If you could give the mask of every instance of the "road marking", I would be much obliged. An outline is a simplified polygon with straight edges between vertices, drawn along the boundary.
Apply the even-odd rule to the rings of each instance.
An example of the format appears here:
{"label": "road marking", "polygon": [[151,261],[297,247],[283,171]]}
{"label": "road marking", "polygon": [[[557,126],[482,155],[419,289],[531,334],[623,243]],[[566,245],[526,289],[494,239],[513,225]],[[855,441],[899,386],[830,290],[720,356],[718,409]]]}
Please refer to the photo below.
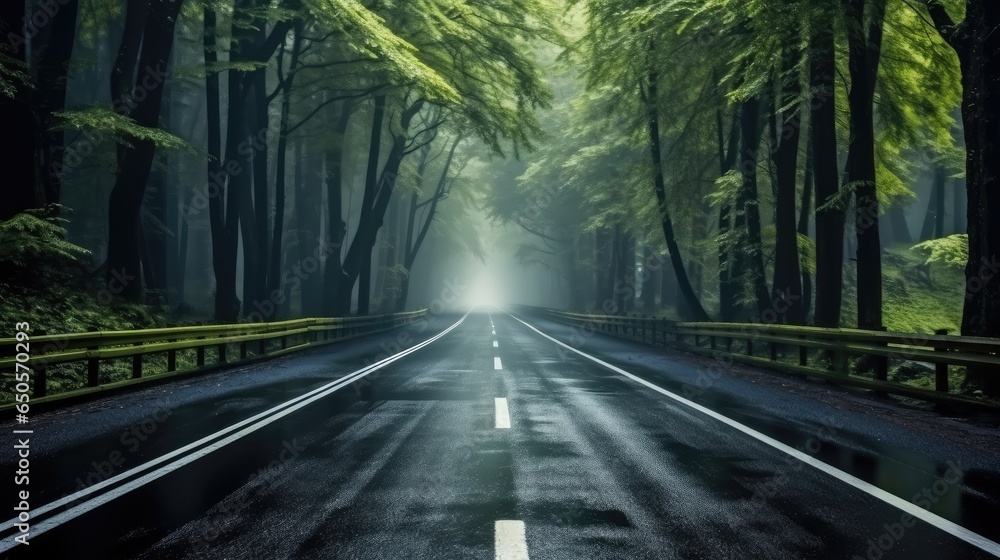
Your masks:
{"label": "road marking", "polygon": [[[132,469],[37,508],[32,513],[33,519],[74,502],[78,502],[103,489],[119,483],[123,484],[91,498],[58,514],[31,525],[33,538],[159,478],[164,476],[241,438],[345,387],[379,369],[425,347],[446,335],[463,323],[471,310],[453,325],[428,340],[344,376],[323,386],[285,402]],[[17,543],[6,535],[0,543],[0,553],[9,550]],[[0,524],[0,531],[6,532],[19,522],[16,517]],[[164,463],[165,464],[141,476],[137,475]]]}
{"label": "road marking", "polygon": [[495,429],[509,429],[511,426],[508,406],[506,398],[495,398]]}
{"label": "road marking", "polygon": [[502,366],[501,359],[498,357],[494,357],[494,369],[497,370],[502,370]]}
{"label": "road marking", "polygon": [[523,521],[507,520],[497,520],[495,523],[495,560],[529,560],[525,532],[525,525]]}
{"label": "road marking", "polygon": [[563,347],[680,403],[715,419],[773,448],[797,459],[845,483],[932,525],[965,542],[995,556],[1000,557],[1000,544],[951,521],[937,515],[865,481],[861,480],[814,457],[778,441],[739,422],[640,378],[618,367],[579,350],[548,335],[517,317],[505,311],[510,316],[543,337]]}
{"label": "road marking", "polygon": [[494,328],[491,332],[491,334],[496,335],[496,332]]}
{"label": "road marking", "polygon": [[494,348],[498,348],[498,341],[493,341],[493,346]]}

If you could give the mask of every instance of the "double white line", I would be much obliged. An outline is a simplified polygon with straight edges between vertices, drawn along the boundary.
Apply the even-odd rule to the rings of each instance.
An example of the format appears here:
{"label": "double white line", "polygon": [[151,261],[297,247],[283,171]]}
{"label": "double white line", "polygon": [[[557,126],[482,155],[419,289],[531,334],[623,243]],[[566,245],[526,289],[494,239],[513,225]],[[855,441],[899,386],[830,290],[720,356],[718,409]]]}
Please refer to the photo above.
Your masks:
{"label": "double white line", "polygon": [[[445,336],[464,322],[471,310],[458,321],[442,332],[425,341],[349,374],[321,387],[271,408],[132,469],[40,507],[31,511],[33,520],[67,505],[86,500],[62,512],[32,524],[31,534],[33,538],[193,462],[306,406],[321,399],[385,366],[419,350]],[[15,517],[0,525],[0,532],[5,533],[0,544],[0,552],[9,550],[17,544],[8,533],[19,521]]]}

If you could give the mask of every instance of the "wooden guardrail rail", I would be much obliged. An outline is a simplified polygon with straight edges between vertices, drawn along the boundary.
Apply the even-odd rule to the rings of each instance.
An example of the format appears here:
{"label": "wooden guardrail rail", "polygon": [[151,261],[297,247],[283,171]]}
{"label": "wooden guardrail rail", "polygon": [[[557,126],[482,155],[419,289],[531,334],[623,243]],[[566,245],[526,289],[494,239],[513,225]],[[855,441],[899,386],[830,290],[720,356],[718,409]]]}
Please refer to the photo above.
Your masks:
{"label": "wooden guardrail rail", "polygon": [[[840,384],[867,388],[882,394],[896,394],[933,402],[1000,407],[1000,403],[950,392],[949,373],[951,367],[972,367],[1000,376],[1000,339],[949,335],[942,331],[930,335],[838,328],[825,328],[776,324],[674,322],[662,318],[631,315],[592,315],[539,308],[531,308],[558,321],[572,325],[586,332],[599,332],[638,340],[656,345],[669,346],[707,356],[725,355],[733,361],[802,376],[822,378]],[[934,364],[934,391],[888,380],[888,372],[892,361],[914,361]],[[849,356],[867,356],[864,375],[851,374],[849,366]],[[810,350],[822,351],[813,353],[811,365]]]}
{"label": "wooden guardrail rail", "polygon": [[[31,393],[33,399],[49,396],[48,372],[53,366],[86,362],[86,389],[102,386],[102,361],[131,357],[131,379],[143,378],[144,357],[152,355],[166,355],[165,373],[177,372],[177,352],[194,350],[195,371],[206,365],[206,351],[213,348],[217,358],[214,364],[233,363],[248,358],[273,357],[355,336],[393,328],[414,322],[426,315],[427,309],[413,312],[372,316],[329,318],[309,318],[267,323],[193,326],[125,331],[101,331],[51,335],[35,331],[26,343],[12,338],[0,339],[0,371],[11,371],[20,363],[27,361],[33,371]],[[238,351],[238,358],[229,354],[232,345]]]}

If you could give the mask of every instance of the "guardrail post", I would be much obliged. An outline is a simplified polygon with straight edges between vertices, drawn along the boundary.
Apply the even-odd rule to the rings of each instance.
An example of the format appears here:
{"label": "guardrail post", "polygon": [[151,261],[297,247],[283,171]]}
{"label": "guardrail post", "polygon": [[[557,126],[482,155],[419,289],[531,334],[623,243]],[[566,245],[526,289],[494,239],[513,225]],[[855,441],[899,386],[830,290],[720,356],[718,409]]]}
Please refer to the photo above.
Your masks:
{"label": "guardrail post", "polygon": [[770,358],[771,361],[777,361],[778,355],[778,344],[774,341],[769,342]]}
{"label": "guardrail post", "polygon": [[[949,365],[946,363],[936,363],[935,380],[935,390],[943,392],[949,392],[949,380],[948,376],[949,370]],[[948,335],[948,329],[939,329],[934,331],[936,335],[944,336]],[[941,347],[935,347],[935,352],[948,352],[947,348]]]}
{"label": "guardrail post", "polygon": [[[93,357],[88,359],[88,370],[87,387],[97,387],[99,384],[99,358]],[[92,346],[87,349],[92,351],[96,351],[100,348],[97,346]],[[99,330],[95,327],[88,328],[88,332],[96,332]]]}
{"label": "guardrail post", "polygon": [[746,351],[748,356],[753,356],[753,342],[752,337],[747,336],[749,337],[746,340]]}
{"label": "guardrail post", "polygon": [[[808,348],[803,344],[799,344],[799,366],[807,366],[808,362]],[[805,335],[799,335],[799,339],[805,341]]]}
{"label": "guardrail post", "polygon": [[[198,346],[196,350],[196,366],[201,367],[205,365],[205,346]],[[205,337],[199,337],[199,340],[203,340]]]}
{"label": "guardrail post", "polygon": [[[138,379],[142,377],[142,354],[133,355],[132,376],[133,379]],[[137,347],[141,347],[143,343],[135,343],[134,346]]]}
{"label": "guardrail post", "polygon": [[259,349],[258,356],[262,356],[266,354],[266,350],[267,340],[269,339],[261,339],[259,342],[258,351]]}
{"label": "guardrail post", "polygon": [[239,343],[240,351],[240,358],[241,360],[246,359],[247,355],[247,345],[246,341],[242,341]]}
{"label": "guardrail post", "polygon": [[[170,372],[176,371],[176,350],[172,349],[168,350],[167,359],[167,371]],[[177,342],[176,339],[169,341],[172,343]]]}
{"label": "guardrail post", "polygon": [[227,356],[227,346],[226,342],[222,342],[222,343],[218,345],[218,359],[219,363],[225,363],[228,361]]}
{"label": "guardrail post", "polygon": [[666,348],[667,344],[668,330],[668,325],[667,320],[665,317],[662,319],[663,323],[663,344]]}
{"label": "guardrail post", "polygon": [[[889,356],[876,356],[876,362],[874,374],[874,379],[881,381],[885,381],[887,380]],[[881,326],[873,329],[878,332],[887,332],[888,329],[885,326]],[[880,342],[875,345],[888,348],[888,344],[884,342]]]}
{"label": "guardrail post", "polygon": [[[32,398],[39,398],[47,396],[47,364],[43,354],[37,365],[31,365],[34,372],[32,390]],[[35,336],[46,336],[47,330],[39,330],[35,332]]]}

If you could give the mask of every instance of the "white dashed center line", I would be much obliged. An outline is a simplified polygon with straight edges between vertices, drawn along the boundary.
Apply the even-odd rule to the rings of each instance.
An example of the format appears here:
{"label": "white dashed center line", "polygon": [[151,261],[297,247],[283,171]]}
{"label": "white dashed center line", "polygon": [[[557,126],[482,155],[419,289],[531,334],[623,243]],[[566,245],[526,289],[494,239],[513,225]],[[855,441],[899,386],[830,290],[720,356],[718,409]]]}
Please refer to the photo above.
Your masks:
{"label": "white dashed center line", "polygon": [[508,406],[506,398],[495,398],[495,429],[508,429],[511,427]]}
{"label": "white dashed center line", "polygon": [[498,347],[498,341],[493,341],[493,347],[496,348]]}
{"label": "white dashed center line", "polygon": [[498,357],[494,357],[494,369],[497,370],[502,370],[502,366],[501,359]]}
{"label": "white dashed center line", "polygon": [[525,530],[525,525],[523,521],[505,520],[497,520],[495,523],[495,560],[529,560],[526,541]]}

